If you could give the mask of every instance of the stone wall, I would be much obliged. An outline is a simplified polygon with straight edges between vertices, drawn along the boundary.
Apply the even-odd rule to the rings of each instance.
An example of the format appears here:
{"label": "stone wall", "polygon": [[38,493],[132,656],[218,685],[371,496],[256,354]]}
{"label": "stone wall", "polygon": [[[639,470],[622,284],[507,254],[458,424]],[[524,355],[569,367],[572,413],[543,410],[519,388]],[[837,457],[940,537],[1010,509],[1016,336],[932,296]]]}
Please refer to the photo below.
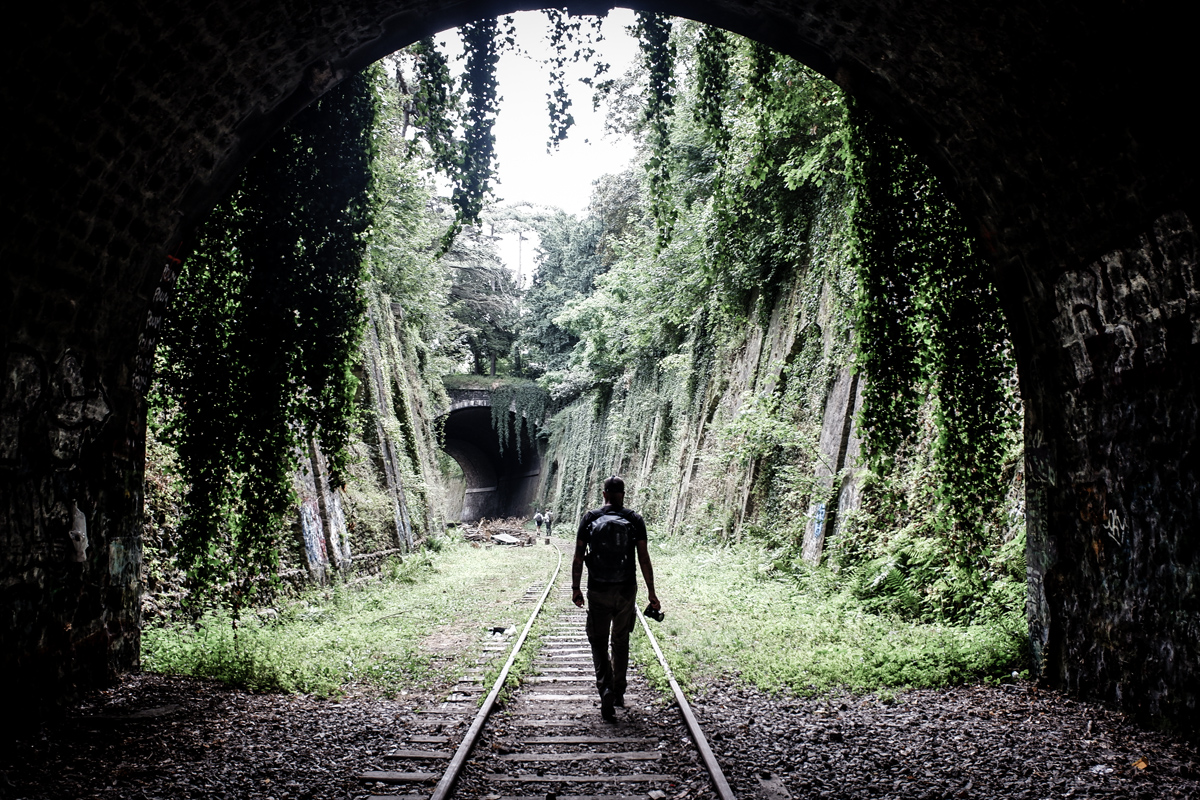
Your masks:
{"label": "stone wall", "polygon": [[[898,0],[646,1],[634,5],[709,21],[767,43],[819,69],[899,126],[952,188],[992,261],[1021,364],[1036,515],[1034,615],[1046,677],[1194,726],[1195,621],[1192,532],[1200,528],[1195,496],[1196,349],[1186,336],[1188,315],[1173,310],[1186,259],[1169,227],[1197,202],[1200,161],[1189,110],[1200,70],[1186,4],[1086,4],[1070,0],[932,0],[918,5]],[[0,181],[4,385],[0,401],[0,578],[5,624],[0,636],[3,668],[23,684],[64,687],[137,666],[137,570],[145,390],[160,317],[189,233],[257,148],[300,108],[355,70],[422,35],[521,5],[501,0],[352,0],[337,4],[281,3],[277,0],[98,1],[81,6],[34,5],[11,19],[0,101],[10,119]],[[1095,296],[1060,322],[1058,286],[1063,293]],[[74,560],[75,507],[87,523],[85,561]],[[1094,538],[1101,518],[1120,522],[1121,540]]]}
{"label": "stone wall", "polygon": [[1058,313],[1050,319],[1044,348],[1030,368],[1054,371],[1058,381],[1027,382],[1027,486],[1029,613],[1034,648],[1044,680],[1078,694],[1103,698],[1132,709],[1148,720],[1167,721],[1196,732],[1200,660],[1200,370],[1200,289],[1194,221],[1178,210],[1159,217],[1143,235],[1084,266],[1063,272],[1048,289]]}
{"label": "stone wall", "polygon": [[[801,297],[806,290],[828,299],[830,284],[807,285],[803,275],[795,275],[779,292],[765,324],[749,323],[739,338],[719,351],[710,365],[690,363],[690,374],[668,373],[654,365],[631,365],[608,394],[588,393],[550,419],[545,473],[539,484],[539,503],[552,508],[560,521],[573,526],[585,510],[601,504],[600,485],[610,474],[620,474],[627,483],[627,502],[660,531],[684,531],[702,539],[741,539],[752,526],[770,527],[776,536],[789,527],[810,561],[819,563],[826,536],[833,539],[837,518],[858,508],[857,476],[861,452],[854,430],[854,415],[862,394],[850,363],[850,329],[844,311],[825,301],[816,320],[801,311]],[[807,405],[772,417],[802,420],[805,442],[804,468],[815,477],[813,490],[797,501],[778,503],[778,495],[791,491],[784,481],[764,477],[784,465],[778,452],[738,459],[728,429],[745,411],[754,416],[756,405],[776,399],[788,380],[806,384],[784,398]],[[693,379],[700,381],[690,401],[681,387]],[[798,370],[797,358],[808,342],[810,360]],[[786,505],[789,519],[776,517]]]}

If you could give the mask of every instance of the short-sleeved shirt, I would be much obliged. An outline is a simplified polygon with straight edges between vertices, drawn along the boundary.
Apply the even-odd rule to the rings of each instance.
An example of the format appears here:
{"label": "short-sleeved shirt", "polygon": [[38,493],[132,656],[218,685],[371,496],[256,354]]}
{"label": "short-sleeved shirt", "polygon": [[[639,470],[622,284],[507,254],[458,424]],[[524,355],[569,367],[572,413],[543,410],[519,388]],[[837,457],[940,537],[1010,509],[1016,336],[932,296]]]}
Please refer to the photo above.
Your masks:
{"label": "short-sleeved shirt", "polygon": [[[626,561],[625,573],[619,582],[623,584],[636,584],[635,561],[635,554],[637,542],[647,540],[647,530],[643,519],[638,513],[626,508],[615,509],[610,505],[605,505],[600,508],[588,511],[581,519],[577,534],[577,547],[579,542],[588,543],[590,536],[592,523],[603,515],[613,513],[621,515],[630,522],[631,532],[631,537],[628,545],[629,549]],[[589,565],[589,585],[597,580],[597,576],[593,575]]]}

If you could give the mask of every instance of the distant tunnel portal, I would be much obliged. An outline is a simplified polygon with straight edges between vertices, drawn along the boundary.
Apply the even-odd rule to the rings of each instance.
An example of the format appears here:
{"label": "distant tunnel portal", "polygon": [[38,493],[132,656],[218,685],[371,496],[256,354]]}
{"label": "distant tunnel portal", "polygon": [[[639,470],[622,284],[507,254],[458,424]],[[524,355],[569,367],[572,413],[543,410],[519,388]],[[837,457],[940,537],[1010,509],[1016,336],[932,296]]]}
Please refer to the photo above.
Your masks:
{"label": "distant tunnel portal", "polygon": [[541,467],[541,458],[535,442],[513,412],[508,414],[508,435],[502,447],[500,435],[493,426],[491,408],[487,406],[474,406],[450,411],[445,420],[444,450],[458,463],[463,472],[463,485],[452,490],[447,517],[465,522],[475,522],[481,519],[531,515],[533,502]]}

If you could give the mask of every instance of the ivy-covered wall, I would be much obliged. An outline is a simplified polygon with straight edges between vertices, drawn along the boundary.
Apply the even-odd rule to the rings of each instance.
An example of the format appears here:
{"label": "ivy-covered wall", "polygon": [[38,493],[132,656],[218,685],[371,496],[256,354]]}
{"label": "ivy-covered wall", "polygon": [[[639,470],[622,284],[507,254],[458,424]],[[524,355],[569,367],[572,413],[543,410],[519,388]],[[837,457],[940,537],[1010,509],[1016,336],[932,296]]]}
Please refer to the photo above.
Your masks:
{"label": "ivy-covered wall", "polygon": [[[851,485],[859,466],[855,458],[845,458],[855,438],[847,428],[857,393],[844,391],[851,381],[851,332],[847,314],[853,288],[848,268],[798,270],[777,292],[775,302],[733,336],[720,336],[699,325],[680,351],[654,364],[632,364],[612,387],[585,393],[549,419],[549,435],[540,494],[563,521],[577,519],[583,511],[600,503],[600,484],[610,473],[625,477],[629,503],[661,529],[720,539],[762,535],[769,527],[773,541],[802,542],[814,503],[827,507],[828,530],[833,530],[839,494]],[[848,515],[857,505],[851,499],[841,512]]]}
{"label": "ivy-covered wall", "polygon": [[[297,477],[299,504],[295,538],[313,579],[323,580],[330,566],[344,571],[375,563],[388,554],[409,552],[420,540],[444,531],[445,489],[438,466],[434,420],[437,409],[447,403],[439,381],[425,377],[423,345],[420,335],[406,326],[402,308],[375,284],[368,291],[368,322],[359,353],[358,379],[359,435],[351,445],[352,459],[344,492],[320,489],[324,473],[320,452],[315,447]],[[315,476],[317,491],[310,496],[311,475]],[[312,508],[320,507],[320,516],[314,519]]]}
{"label": "ivy-covered wall", "polygon": [[979,502],[979,544],[964,555],[966,533],[954,516],[957,511],[939,490],[941,472],[935,402],[928,398],[918,407],[913,430],[884,461],[870,468],[859,422],[868,379],[856,369],[851,312],[857,288],[835,225],[815,226],[810,259],[777,283],[770,299],[751,303],[757,310],[737,330],[715,323],[699,311],[686,339],[666,358],[633,360],[616,379],[581,394],[551,416],[546,425],[546,450],[539,495],[569,533],[583,512],[600,504],[603,478],[616,472],[626,479],[628,504],[643,514],[655,535],[677,535],[717,543],[749,540],[763,546],[767,571],[802,572],[818,564],[834,571],[866,609],[911,619],[961,624],[993,619],[1020,637],[1025,629],[1025,568],[1024,472],[1020,439],[1015,430],[1005,430],[1000,489]]}
{"label": "ivy-covered wall", "polygon": [[[297,503],[287,530],[281,532],[279,575],[287,583],[324,582],[353,572],[375,570],[386,557],[408,552],[424,538],[444,533],[445,490],[438,467],[434,425],[435,409],[446,403],[440,381],[423,376],[424,345],[419,334],[406,325],[401,310],[376,283],[368,286],[368,322],[358,353],[357,432],[350,444],[351,457],[342,489],[333,487],[327,461],[316,442],[309,439],[297,454],[299,467],[292,478]],[[152,436],[148,445],[143,575],[146,592],[141,603],[145,617],[151,620],[177,607],[188,596],[185,575],[171,560],[177,545],[184,487],[178,480],[174,451]]]}

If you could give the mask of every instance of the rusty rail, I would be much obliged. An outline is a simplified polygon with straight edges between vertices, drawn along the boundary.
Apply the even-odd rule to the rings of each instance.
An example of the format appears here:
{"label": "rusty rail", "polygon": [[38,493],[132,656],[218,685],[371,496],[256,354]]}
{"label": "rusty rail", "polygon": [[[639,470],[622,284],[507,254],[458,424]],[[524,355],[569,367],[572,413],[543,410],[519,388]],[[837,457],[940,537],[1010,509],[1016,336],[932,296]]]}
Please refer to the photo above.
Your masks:
{"label": "rusty rail", "polygon": [[641,610],[637,609],[638,616],[668,680],[681,714],[721,800],[737,800],[726,779],[706,738],[668,664],[662,651]]}
{"label": "rusty rail", "polygon": [[481,706],[463,740],[451,760],[444,774],[432,793],[430,800],[445,800],[450,797],[456,782],[503,688],[510,670],[549,594],[561,570],[563,555],[560,549],[558,555],[558,562],[552,575],[548,581],[541,597],[528,619],[524,629],[514,644],[512,650],[493,687]]}

